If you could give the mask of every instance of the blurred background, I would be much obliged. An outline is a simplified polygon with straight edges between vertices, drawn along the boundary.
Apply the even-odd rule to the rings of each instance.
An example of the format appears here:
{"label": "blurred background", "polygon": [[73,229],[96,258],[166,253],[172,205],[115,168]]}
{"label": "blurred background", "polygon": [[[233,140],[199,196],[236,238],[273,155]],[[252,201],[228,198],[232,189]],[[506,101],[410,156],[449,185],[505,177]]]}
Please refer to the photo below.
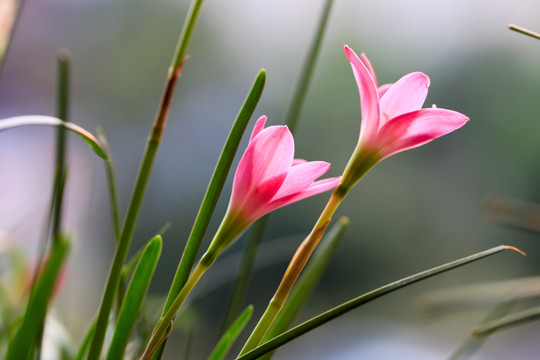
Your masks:
{"label": "blurred background", "polygon": [[[532,0],[498,1],[446,0],[442,1],[336,0],[296,135],[296,157],[333,163],[328,176],[339,176],[357,142],[360,124],[359,94],[343,50],[344,43],[369,56],[381,84],[394,81],[408,72],[422,71],[432,78],[427,104],[462,112],[472,119],[465,127],[426,146],[393,156],[376,166],[350,194],[334,218],[349,216],[352,224],[340,248],[299,320],[305,319],[388,282],[500,244],[514,245],[528,253],[527,258],[506,252],[398,291],[342,317],[279,349],[275,359],[447,359],[490,307],[482,307],[432,318],[421,313],[418,300],[426,291],[540,274],[540,242],[534,233],[501,227],[486,220],[484,205],[489,196],[498,195],[540,203],[540,140],[540,42],[506,29],[509,22],[540,31],[540,2]],[[173,102],[168,124],[150,181],[132,246],[132,252],[144,245],[167,222],[172,223],[164,238],[164,250],[150,291],[157,296],[167,292],[208,182],[231,125],[259,69],[267,70],[267,85],[254,117],[267,114],[270,124],[281,124],[322,10],[323,1],[209,1],[205,3]],[[25,0],[0,75],[0,118],[30,114],[55,115],[56,51],[63,46],[72,52],[72,99],[70,120],[95,133],[96,126],[102,127],[108,138],[116,167],[121,208],[126,208],[179,33],[189,5],[189,0],[138,1]],[[75,239],[66,282],[56,302],[55,314],[69,328],[69,335],[77,344],[99,304],[114,246],[103,163],[79,138],[70,134],[66,226]],[[21,249],[31,259],[43,234],[53,176],[55,129],[35,127],[10,130],[0,134],[0,247]],[[291,255],[315,221],[330,195],[324,194],[272,213],[263,244],[275,252],[269,262],[262,252],[245,301],[255,305],[256,320],[276,288]],[[203,322],[192,328],[191,359],[205,359],[219,335],[223,311],[244,239],[239,240],[199,285],[192,307]],[[490,336],[474,359],[534,358],[540,351],[540,322]],[[226,208],[232,181],[229,177],[203,246],[209,242]],[[186,337],[177,336],[168,344],[167,357],[176,359]]]}

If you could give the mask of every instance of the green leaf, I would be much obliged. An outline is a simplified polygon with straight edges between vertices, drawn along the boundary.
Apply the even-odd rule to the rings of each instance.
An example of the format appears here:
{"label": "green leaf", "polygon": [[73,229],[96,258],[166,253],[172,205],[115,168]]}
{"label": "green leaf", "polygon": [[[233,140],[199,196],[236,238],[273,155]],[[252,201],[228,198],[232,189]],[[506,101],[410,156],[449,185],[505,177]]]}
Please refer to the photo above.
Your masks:
{"label": "green leaf", "polygon": [[165,314],[184,285],[190,273],[217,202],[231,166],[243,134],[259,100],[262,94],[264,87],[266,76],[265,70],[261,70],[258,74],[246,99],[235,121],[227,139],[209,184],[198,213],[172,284],[169,293],[163,312]]}
{"label": "green leaf", "polygon": [[[485,339],[479,339],[471,334],[453,354],[450,358],[450,360],[467,359],[475,353],[483,343],[484,343]],[[483,324],[500,318],[507,314],[515,304],[517,301],[507,301],[496,306],[488,312],[481,322]]]}
{"label": "green leaf", "polygon": [[48,260],[44,266],[41,275],[37,280],[35,290],[32,294],[28,302],[23,321],[20,327],[9,345],[6,357],[9,360],[23,360],[32,358],[36,342],[40,334],[41,326],[44,322],[50,297],[57,282],[57,279],[69,249],[69,243],[68,238],[63,235],[59,235],[57,240],[53,242],[53,246]]}
{"label": "green leaf", "polygon": [[109,350],[107,359],[121,359],[123,356],[132,331],[139,314],[147,291],[160,255],[162,246],[162,241],[161,236],[156,236],[148,243],[141,256],[138,264],[135,270],[125,296],[120,312]]}
{"label": "green leaf", "polygon": [[490,335],[496,332],[504,330],[525,324],[530,322],[540,320],[540,306],[518,312],[484,324],[477,327],[473,330],[473,335],[476,337],[485,337]]}
{"label": "green leaf", "polygon": [[48,116],[16,116],[18,117],[7,118],[0,121],[0,131],[23,126],[62,126],[82,137],[94,151],[99,156],[104,159],[108,158],[103,150],[99,142],[91,133],[79,126],[72,123],[66,122],[66,123],[57,118]]}
{"label": "green leaf", "polygon": [[[266,341],[278,335],[287,330],[303,307],[310,296],[342,240],[349,224],[349,219],[343,216],[334,226],[324,238],[318,247],[312,259],[297,282],[286,303],[275,320],[272,326],[263,340]],[[268,354],[262,359],[270,359],[272,355]]]}
{"label": "green leaf", "polygon": [[253,306],[249,305],[238,318],[225,333],[221,338],[216,347],[210,356],[208,360],[220,360],[224,359],[233,344],[250,319],[253,312]]}
{"label": "green leaf", "polygon": [[378,298],[409,285],[450,270],[495,254],[507,250],[511,250],[523,253],[514,247],[501,245],[460,259],[413,275],[388,284],[351,300],[315,317],[276,337],[262,344],[245,354],[237,358],[237,360],[245,360],[256,359],[265,354],[336,318],[358,307]]}

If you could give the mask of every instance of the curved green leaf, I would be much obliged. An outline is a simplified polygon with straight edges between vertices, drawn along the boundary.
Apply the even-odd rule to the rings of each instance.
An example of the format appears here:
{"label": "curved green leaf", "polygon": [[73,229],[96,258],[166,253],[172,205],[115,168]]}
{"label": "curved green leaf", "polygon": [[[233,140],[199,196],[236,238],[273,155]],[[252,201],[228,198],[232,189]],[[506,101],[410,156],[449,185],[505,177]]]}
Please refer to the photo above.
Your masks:
{"label": "curved green leaf", "polygon": [[220,360],[224,359],[230,349],[230,348],[250,319],[253,311],[253,307],[254,306],[250,305],[242,312],[238,318],[224,334],[221,338],[216,347],[210,356],[208,360]]}
{"label": "curved green leaf", "polygon": [[123,356],[132,331],[139,314],[147,291],[160,255],[162,246],[162,237],[158,235],[151,240],[145,248],[135,269],[129,286],[125,295],[111,343],[107,359],[121,359]]}
{"label": "curved green leaf", "polygon": [[523,253],[514,247],[501,245],[454,261],[410,276],[383,286],[349,301],[315,317],[276,337],[262,344],[245,354],[237,358],[237,360],[249,360],[256,359],[270,351],[275,349],[334,319],[350,311],[375,299],[409,285],[450,270],[495,254],[507,250],[511,250]]}
{"label": "curved green leaf", "polygon": [[8,118],[0,120],[0,131],[23,126],[62,126],[82,137],[94,151],[99,156],[104,159],[108,158],[100,143],[90,132],[79,126],[69,122],[64,122],[57,118],[49,116],[33,115],[28,116],[20,116]]}

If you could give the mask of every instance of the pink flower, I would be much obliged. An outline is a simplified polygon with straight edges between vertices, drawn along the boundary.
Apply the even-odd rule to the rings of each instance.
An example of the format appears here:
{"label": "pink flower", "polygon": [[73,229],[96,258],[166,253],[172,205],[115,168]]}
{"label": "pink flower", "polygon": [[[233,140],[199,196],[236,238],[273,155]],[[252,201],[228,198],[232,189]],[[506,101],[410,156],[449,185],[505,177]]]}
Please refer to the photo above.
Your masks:
{"label": "pink flower", "polygon": [[339,182],[340,178],[331,178],[315,181],[329,170],[330,164],[322,161],[316,161],[308,162],[304,160],[294,159],[294,142],[293,137],[287,126],[271,126],[265,129],[266,116],[262,116],[257,121],[250,138],[248,146],[239,163],[234,179],[232,193],[229,205],[228,213],[233,214],[248,225],[262,216],[276,209],[317,194],[333,189]]}
{"label": "pink flower", "polygon": [[421,108],[427,96],[430,80],[426,75],[420,72],[414,72],[406,75],[395,83],[384,85],[378,88],[375,73],[367,57],[363,53],[360,59],[349,46],[345,46],[345,53],[351,64],[359,90],[360,96],[362,121],[359,142],[357,149],[361,151],[367,151],[373,155],[376,162],[396,153],[412,148],[417,147],[457,129],[464,125],[469,119],[462,114],[451,110],[436,108]]}

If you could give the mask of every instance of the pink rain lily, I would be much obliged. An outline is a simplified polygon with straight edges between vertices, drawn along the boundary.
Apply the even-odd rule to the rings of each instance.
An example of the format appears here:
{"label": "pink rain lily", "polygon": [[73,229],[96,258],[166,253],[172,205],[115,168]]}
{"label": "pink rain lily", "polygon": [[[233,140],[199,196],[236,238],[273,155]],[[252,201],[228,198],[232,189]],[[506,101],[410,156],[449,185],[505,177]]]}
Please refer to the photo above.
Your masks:
{"label": "pink rain lily", "polygon": [[322,161],[307,161],[293,158],[294,154],[294,142],[293,137],[287,126],[271,126],[265,129],[266,116],[262,116],[256,123],[250,138],[249,144],[239,163],[234,179],[229,211],[236,213],[246,221],[251,223],[260,217],[276,209],[317,194],[333,189],[339,182],[339,178],[331,178],[315,181],[329,170],[330,164]]}
{"label": "pink rain lily", "polygon": [[332,189],[336,187],[340,181],[339,177],[315,181],[329,170],[330,164],[322,161],[307,161],[294,158],[294,142],[293,137],[287,126],[271,126],[265,129],[266,116],[261,116],[255,125],[246,150],[240,161],[234,177],[232,193],[228,209],[225,217],[211,247],[219,252],[252,223],[262,216],[281,207]]}
{"label": "pink rain lily", "polygon": [[415,72],[405,75],[395,83],[384,85],[378,88],[375,73],[367,57],[363,53],[360,59],[350,47],[345,46],[345,53],[351,65],[359,90],[360,96],[362,121],[359,142],[357,149],[371,152],[378,161],[399,152],[422,145],[459,128],[465,124],[469,119],[463,114],[450,110],[438,108],[422,108],[427,95],[430,82],[429,77],[420,72]]}

